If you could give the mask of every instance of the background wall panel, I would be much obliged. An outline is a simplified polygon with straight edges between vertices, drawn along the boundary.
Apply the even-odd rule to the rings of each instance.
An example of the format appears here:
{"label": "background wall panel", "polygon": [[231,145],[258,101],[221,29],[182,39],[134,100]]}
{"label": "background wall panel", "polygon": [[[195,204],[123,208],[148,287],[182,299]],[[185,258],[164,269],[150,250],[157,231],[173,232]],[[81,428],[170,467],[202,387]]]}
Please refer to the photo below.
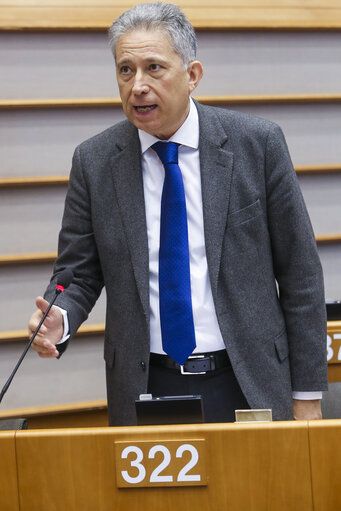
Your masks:
{"label": "background wall panel", "polygon": [[[4,111],[0,112],[0,177],[8,177],[38,175],[68,174],[71,166],[71,158],[76,145],[87,138],[103,130],[125,117],[121,109],[109,108],[99,108],[81,109],[56,109]],[[278,123],[285,133],[294,165],[341,163],[341,103],[331,104],[313,104],[252,105],[233,105],[233,109],[261,116]]]}
{"label": "background wall panel", "polygon": [[0,61],[2,65],[4,79],[0,82],[0,94],[3,99],[12,98],[61,98],[66,97],[117,96],[118,90],[115,82],[114,61],[108,45],[106,34],[102,33],[87,34],[27,33],[0,33]]}
{"label": "background wall panel", "polygon": [[316,235],[320,235],[334,233],[341,233],[341,173],[335,174],[323,175],[299,175],[299,181],[310,216],[314,230]]}
{"label": "background wall panel", "polygon": [[257,115],[273,121],[280,125],[286,137],[292,159],[295,165],[338,163],[341,159],[341,103],[336,104],[302,104],[280,105],[244,105],[234,109]]}
{"label": "background wall panel", "polygon": [[[36,406],[40,406],[44,404],[57,404],[106,399],[105,384],[105,365],[103,357],[103,337],[93,337],[75,339],[70,343],[66,352],[59,360],[53,359],[41,359],[33,350],[29,351],[1,404],[1,410]],[[14,344],[0,344],[0,387],[4,385],[21,354],[24,346],[20,343]]]}
{"label": "background wall panel", "polygon": [[78,109],[62,110],[6,111],[0,112],[0,159],[2,163],[0,169],[0,177],[6,177],[40,175],[68,174],[71,167],[71,160],[74,149],[80,142],[96,134],[115,123],[124,118],[123,112],[119,109]]}
{"label": "background wall panel", "polygon": [[233,94],[287,94],[333,92],[339,91],[341,87],[341,33],[313,32],[315,33],[281,32],[206,33],[199,33],[198,42],[198,57],[204,65],[204,76],[197,90],[197,94],[214,94],[218,95]]}
{"label": "background wall panel", "polygon": [[66,191],[66,187],[52,187],[50,188],[10,189],[0,189],[0,238],[2,241],[0,245],[0,255],[39,252],[52,252],[57,250],[58,234],[60,227],[63,210]]}
{"label": "background wall panel", "polygon": [[[48,264],[43,265],[0,267],[0,331],[21,330],[27,329],[28,320],[35,308],[35,297],[43,294],[50,280],[52,269],[52,265]],[[105,292],[103,291],[101,296],[91,314],[87,323],[100,323],[104,322],[105,312]],[[3,348],[0,344],[0,353]]]}
{"label": "background wall panel", "polygon": [[340,244],[336,245],[327,245],[319,247],[319,253],[324,273],[325,285],[325,293],[326,299],[337,300],[341,300],[341,266],[340,262],[341,258],[341,245]]}
{"label": "background wall panel", "polygon": [[[198,95],[261,94],[335,93],[341,90],[341,32],[254,32],[239,32],[198,33],[198,58],[202,61],[204,68],[204,76],[196,91]],[[106,33],[27,33],[0,33],[0,60],[3,78],[0,82],[0,95],[1,99],[32,98],[107,97],[119,96],[115,78],[114,61],[109,47]]]}

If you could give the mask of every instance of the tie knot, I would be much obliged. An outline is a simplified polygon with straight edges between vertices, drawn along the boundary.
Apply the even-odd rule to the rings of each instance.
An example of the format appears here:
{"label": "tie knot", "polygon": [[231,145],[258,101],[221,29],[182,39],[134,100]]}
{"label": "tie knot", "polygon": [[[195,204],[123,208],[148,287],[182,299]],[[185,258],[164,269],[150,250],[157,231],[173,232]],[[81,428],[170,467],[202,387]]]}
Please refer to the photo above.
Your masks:
{"label": "tie knot", "polygon": [[179,144],[172,142],[157,142],[151,146],[153,150],[157,153],[163,165],[173,163],[178,165],[178,148]]}

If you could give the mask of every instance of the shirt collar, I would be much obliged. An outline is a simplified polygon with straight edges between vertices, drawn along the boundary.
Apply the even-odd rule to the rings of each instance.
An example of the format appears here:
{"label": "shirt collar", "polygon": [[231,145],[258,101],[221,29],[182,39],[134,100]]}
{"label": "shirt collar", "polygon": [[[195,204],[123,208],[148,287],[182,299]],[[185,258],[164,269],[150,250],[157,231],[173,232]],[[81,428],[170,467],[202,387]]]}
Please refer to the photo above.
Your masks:
{"label": "shirt collar", "polygon": [[[197,149],[199,145],[199,122],[197,109],[191,97],[190,100],[190,110],[188,115],[186,119],[177,131],[168,141],[176,142],[178,144]],[[138,128],[138,133],[141,145],[142,154],[146,151],[155,143],[160,140],[159,139],[148,133]]]}

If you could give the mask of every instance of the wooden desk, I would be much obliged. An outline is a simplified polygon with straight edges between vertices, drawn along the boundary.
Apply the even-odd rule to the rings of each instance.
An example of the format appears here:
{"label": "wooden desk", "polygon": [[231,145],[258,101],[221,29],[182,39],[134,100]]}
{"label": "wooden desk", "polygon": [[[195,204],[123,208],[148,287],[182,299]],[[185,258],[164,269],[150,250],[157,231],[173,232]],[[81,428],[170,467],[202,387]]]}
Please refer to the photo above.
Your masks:
{"label": "wooden desk", "polygon": [[[6,432],[0,433],[0,487],[6,490],[0,492],[0,511],[136,511],[142,507],[147,511],[222,511],[335,511],[341,508],[341,451],[338,447],[341,430],[341,420],[328,421],[255,423],[245,424],[213,424],[112,428],[99,428]],[[199,440],[204,443],[206,478],[202,486],[157,486],[117,488],[116,462],[122,463],[119,448],[123,441],[137,447],[150,442],[154,445],[169,445],[173,440],[186,445]],[[146,455],[139,463],[146,466],[146,479],[164,459],[162,454],[149,459]],[[135,455],[126,460],[129,472],[135,477],[139,469],[134,466]],[[171,461],[159,472],[163,475],[173,475],[174,466]],[[200,470],[194,465],[189,474]],[[180,463],[186,464],[190,459],[185,457]]]}
{"label": "wooden desk", "polygon": [[19,511],[18,491],[16,458],[15,445],[15,431],[11,431],[7,432],[0,432],[0,511]]}

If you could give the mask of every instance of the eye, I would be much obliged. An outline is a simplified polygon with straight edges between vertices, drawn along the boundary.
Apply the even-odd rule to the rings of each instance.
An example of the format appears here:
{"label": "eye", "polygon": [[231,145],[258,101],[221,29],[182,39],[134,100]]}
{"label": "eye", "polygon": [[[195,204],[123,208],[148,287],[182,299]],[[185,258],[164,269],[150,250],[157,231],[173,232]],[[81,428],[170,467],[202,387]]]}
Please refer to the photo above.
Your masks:
{"label": "eye", "polygon": [[124,75],[129,74],[131,72],[131,68],[129,66],[125,65],[120,68],[120,73]]}
{"label": "eye", "polygon": [[150,65],[150,70],[153,71],[159,71],[161,68],[162,67],[158,64],[154,63]]}

